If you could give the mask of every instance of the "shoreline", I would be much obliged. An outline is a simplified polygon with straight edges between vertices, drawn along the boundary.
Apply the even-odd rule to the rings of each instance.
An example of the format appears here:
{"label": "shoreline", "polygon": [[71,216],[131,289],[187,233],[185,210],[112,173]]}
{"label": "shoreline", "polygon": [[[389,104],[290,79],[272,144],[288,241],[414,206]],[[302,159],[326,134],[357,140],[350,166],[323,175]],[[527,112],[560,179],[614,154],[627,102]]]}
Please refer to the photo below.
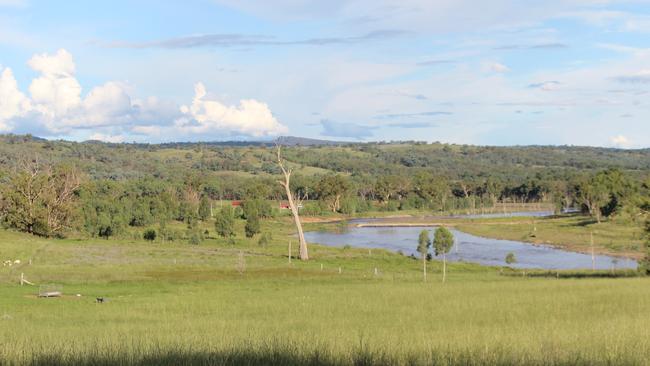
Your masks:
{"label": "shoreline", "polygon": [[[352,218],[356,220],[378,220],[375,222],[365,222],[355,223],[350,225],[359,228],[387,228],[410,227],[448,227],[455,228],[461,225],[466,225],[469,223],[461,221],[470,219],[468,218],[456,217],[442,218],[450,221],[443,222],[437,221],[434,222],[427,220],[435,217],[418,217],[410,215],[403,215],[391,217],[380,217]],[[515,239],[500,237],[478,235],[469,231],[458,230],[471,235],[478,236],[487,239],[517,241],[531,245],[538,246],[548,246],[557,249],[578,253],[591,255],[591,247],[578,244],[564,244],[540,241],[531,241],[524,239]],[[594,249],[594,255],[601,255],[638,261],[643,257],[643,253],[629,252],[615,252],[603,247],[596,246]],[[488,222],[482,224],[515,225],[519,223],[507,222]],[[345,221],[347,220],[338,218],[336,220],[320,221],[322,223],[331,223]],[[422,222],[417,221],[419,218]],[[440,219],[439,215],[436,219]],[[474,223],[479,225],[482,223]]]}

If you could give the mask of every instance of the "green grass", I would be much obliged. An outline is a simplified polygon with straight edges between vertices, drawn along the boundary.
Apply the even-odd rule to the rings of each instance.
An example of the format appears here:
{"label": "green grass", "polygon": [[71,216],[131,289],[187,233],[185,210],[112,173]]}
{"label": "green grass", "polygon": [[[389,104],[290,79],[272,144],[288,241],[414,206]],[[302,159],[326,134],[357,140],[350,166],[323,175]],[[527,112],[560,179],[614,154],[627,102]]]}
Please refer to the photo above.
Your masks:
{"label": "green grass", "polygon": [[[363,365],[368,364],[614,364],[649,365],[650,356],[650,278],[558,278],[501,276],[498,269],[462,263],[451,264],[447,284],[440,283],[440,263],[430,262],[429,282],[423,284],[418,261],[386,251],[310,246],[311,262],[288,261],[286,244],[292,232],[289,220],[264,221],[264,230],[273,232],[273,241],[265,249],[242,237],[234,247],[215,237],[198,246],[181,243],[147,243],[141,240],[48,240],[0,230],[0,259],[23,260],[22,266],[0,267],[0,364],[69,365],[150,364],[164,365],[213,364]],[[21,272],[36,283],[62,283],[65,297],[56,299],[38,299],[34,287],[16,285]],[[238,271],[240,252],[244,253],[245,271]],[[106,297],[107,303],[95,304],[95,297]]]}
{"label": "green grass", "polygon": [[576,251],[590,252],[590,233],[593,232],[594,246],[598,253],[629,256],[635,258],[640,258],[642,254],[643,243],[645,239],[642,226],[638,224],[628,223],[621,223],[614,221],[605,221],[599,224],[594,220],[588,217],[577,215],[541,218],[520,217],[472,220],[456,225],[459,230],[475,235],[493,238],[523,241],[540,244],[550,244]]}

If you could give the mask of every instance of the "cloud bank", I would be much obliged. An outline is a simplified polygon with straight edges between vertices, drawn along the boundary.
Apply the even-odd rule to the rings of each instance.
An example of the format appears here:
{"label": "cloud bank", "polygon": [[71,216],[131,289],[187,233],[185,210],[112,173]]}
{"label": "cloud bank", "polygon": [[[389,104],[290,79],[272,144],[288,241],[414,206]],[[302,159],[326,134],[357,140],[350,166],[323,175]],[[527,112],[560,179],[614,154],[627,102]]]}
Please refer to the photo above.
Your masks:
{"label": "cloud bank", "polygon": [[31,131],[47,136],[58,136],[88,130],[89,138],[115,142],[123,139],[123,135],[133,134],[153,136],[166,132],[166,136],[198,137],[212,139],[221,136],[270,136],[288,132],[287,128],[276,119],[267,104],[253,99],[242,99],[238,105],[230,106],[209,98],[205,86],[200,82],[196,84],[194,99],[190,105],[179,106],[172,102],[150,97],[140,100],[131,97],[128,85],[113,80],[93,88],[83,97],[81,85],[75,76],[76,67],[71,54],[63,48],[52,54],[36,54],[27,63],[39,75],[30,82],[27,95],[21,91],[11,69],[0,66],[0,132],[14,132]]}

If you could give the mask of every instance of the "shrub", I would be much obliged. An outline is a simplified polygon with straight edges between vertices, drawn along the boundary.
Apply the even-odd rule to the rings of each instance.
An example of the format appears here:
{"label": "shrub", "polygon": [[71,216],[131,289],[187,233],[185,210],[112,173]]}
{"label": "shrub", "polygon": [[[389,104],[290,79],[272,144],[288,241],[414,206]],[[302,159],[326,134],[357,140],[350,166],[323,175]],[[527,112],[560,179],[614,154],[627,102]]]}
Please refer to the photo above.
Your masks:
{"label": "shrub", "polygon": [[202,241],[203,239],[200,233],[201,232],[194,231],[190,233],[188,242],[193,245],[199,245]]}
{"label": "shrub", "polygon": [[347,215],[351,215],[357,212],[356,206],[356,200],[353,198],[344,198],[341,203],[340,212],[341,213]]}
{"label": "shrub", "polygon": [[260,237],[258,241],[258,245],[262,247],[266,247],[269,243],[271,239],[271,235],[267,233],[263,233]]}
{"label": "shrub", "polygon": [[254,236],[256,234],[260,233],[260,221],[258,217],[254,215],[248,217],[246,222],[245,229],[245,233],[246,237],[250,238]]}
{"label": "shrub", "polygon": [[154,241],[156,238],[157,234],[155,230],[153,229],[148,229],[144,231],[143,238],[148,241]]}
{"label": "shrub", "polygon": [[223,237],[230,237],[234,236],[234,224],[235,218],[233,210],[229,207],[225,206],[217,214],[215,218],[215,230],[217,234]]}

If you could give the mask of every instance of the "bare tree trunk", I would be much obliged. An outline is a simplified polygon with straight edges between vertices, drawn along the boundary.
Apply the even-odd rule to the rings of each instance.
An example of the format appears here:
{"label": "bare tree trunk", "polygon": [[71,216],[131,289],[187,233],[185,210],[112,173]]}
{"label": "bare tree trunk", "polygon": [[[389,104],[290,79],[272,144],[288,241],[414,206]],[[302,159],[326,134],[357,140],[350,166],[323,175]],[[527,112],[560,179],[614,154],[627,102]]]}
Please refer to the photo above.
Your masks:
{"label": "bare tree trunk", "polygon": [[278,181],[285,189],[290,209],[297,229],[299,240],[299,258],[304,261],[309,259],[307,245],[305,240],[297,206],[290,188],[290,180],[292,169],[285,169],[281,156],[281,148],[279,144],[277,147],[277,153],[278,163],[284,175],[284,181]]}
{"label": "bare tree trunk", "polygon": [[425,283],[427,280],[427,276],[426,259],[426,255],[423,255],[423,278]]}
{"label": "bare tree trunk", "polygon": [[594,244],[593,235],[593,231],[591,231],[590,234],[591,255],[592,263],[592,271],[595,271],[595,261]]}
{"label": "bare tree trunk", "polygon": [[443,277],[442,282],[445,283],[446,281],[446,253],[443,253]]}

